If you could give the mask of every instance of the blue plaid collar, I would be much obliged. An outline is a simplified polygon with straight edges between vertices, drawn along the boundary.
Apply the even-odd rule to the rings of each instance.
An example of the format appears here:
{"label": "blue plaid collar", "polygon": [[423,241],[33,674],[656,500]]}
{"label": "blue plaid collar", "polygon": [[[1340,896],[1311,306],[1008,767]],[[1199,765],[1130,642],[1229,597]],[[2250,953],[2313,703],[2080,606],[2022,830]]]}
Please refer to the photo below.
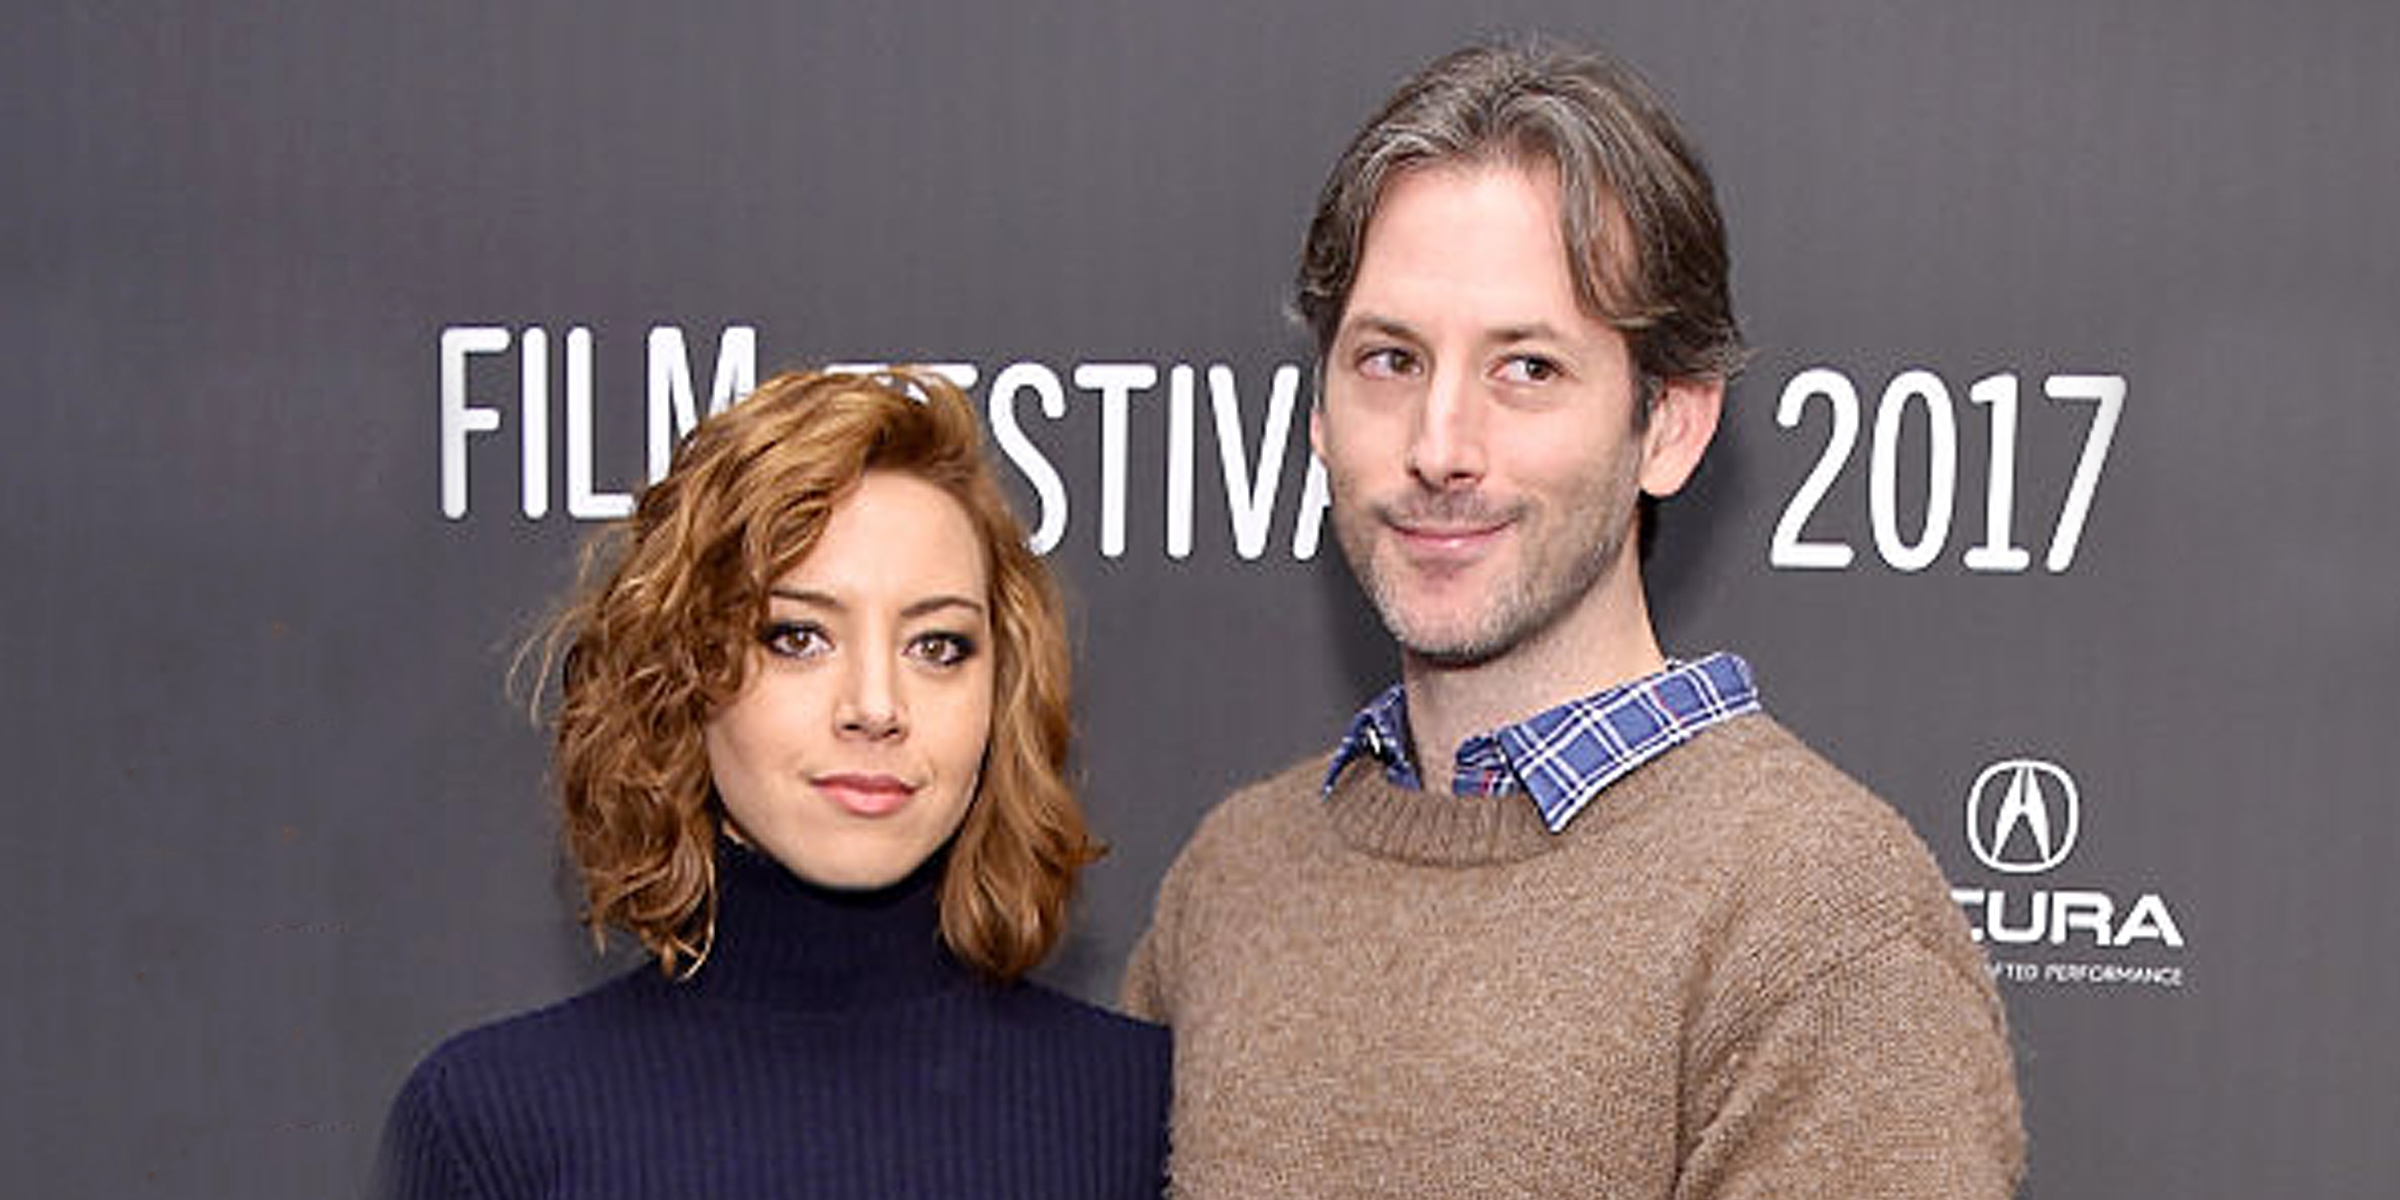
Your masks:
{"label": "blue plaid collar", "polygon": [[[1559,832],[1610,783],[1715,723],[1760,708],[1756,684],[1749,665],[1733,653],[1717,652],[1692,662],[1671,661],[1661,672],[1559,705],[1494,731],[1470,737],[1457,748],[1453,790],[1458,795],[1530,794],[1550,832]],[[1363,754],[1383,763],[1387,778],[1398,787],[1423,788],[1422,777],[1412,757],[1404,688],[1396,684],[1368,704],[1352,719],[1326,773],[1322,789],[1328,793],[1347,764]]]}

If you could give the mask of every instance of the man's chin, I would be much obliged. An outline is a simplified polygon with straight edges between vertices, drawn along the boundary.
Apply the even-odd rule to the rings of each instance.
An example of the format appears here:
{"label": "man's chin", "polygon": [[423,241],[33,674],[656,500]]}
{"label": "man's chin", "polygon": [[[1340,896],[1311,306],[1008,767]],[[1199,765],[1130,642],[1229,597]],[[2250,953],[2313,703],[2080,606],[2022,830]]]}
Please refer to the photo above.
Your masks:
{"label": "man's chin", "polygon": [[1402,646],[1419,665],[1437,671],[1469,670],[1485,665],[1505,652],[1506,647],[1480,644],[1421,646]]}
{"label": "man's chin", "polygon": [[1463,622],[1441,623],[1404,619],[1386,611],[1384,615],[1387,631],[1408,655],[1423,665],[1441,669],[1463,669],[1481,665],[1506,652],[1513,644],[1513,640],[1486,629],[1474,628]]}

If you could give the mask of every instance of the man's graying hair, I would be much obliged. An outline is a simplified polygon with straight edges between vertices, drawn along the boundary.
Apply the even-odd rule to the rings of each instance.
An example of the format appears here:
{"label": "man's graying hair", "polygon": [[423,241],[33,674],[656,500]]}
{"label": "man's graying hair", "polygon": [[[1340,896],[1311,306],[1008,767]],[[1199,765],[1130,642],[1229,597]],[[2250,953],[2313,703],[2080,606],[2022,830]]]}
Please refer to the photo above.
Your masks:
{"label": "man's graying hair", "polygon": [[1366,232],[1385,186],[1401,172],[1430,165],[1548,165],[1558,173],[1568,268],[1583,307],[1625,335],[1647,393],[1665,379],[1731,379],[1745,357],[1728,290],[1729,257],[1711,181],[1672,116],[1632,70],[1602,56],[1542,43],[1476,45],[1438,59],[1405,83],[1350,143],[1326,180],[1305,241],[1293,309],[1315,336],[1320,363],[1328,353],[1356,277]]}

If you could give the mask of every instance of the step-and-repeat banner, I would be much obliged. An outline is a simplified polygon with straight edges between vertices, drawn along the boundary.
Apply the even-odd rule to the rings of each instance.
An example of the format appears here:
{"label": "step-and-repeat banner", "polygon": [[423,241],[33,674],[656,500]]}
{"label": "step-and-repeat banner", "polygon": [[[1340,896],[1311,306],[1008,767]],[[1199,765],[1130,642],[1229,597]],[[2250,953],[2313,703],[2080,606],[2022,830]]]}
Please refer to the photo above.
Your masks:
{"label": "step-and-repeat banner", "polygon": [[641,4],[65,5],[0,17],[0,361],[15,382],[0,443],[0,640],[6,665],[0,907],[13,957],[0,997],[0,1154],[25,1195],[326,1197],[356,1186],[392,1088],[440,1036],[623,970],[580,933],[546,795],[546,742],[507,683],[513,657],[571,578],[577,545],[657,474],[682,430],[778,368],[819,361],[940,363],[975,397],[1026,520],[1073,598],[1083,797],[1114,853],[1091,873],[1052,983],[1105,1000],[1180,840],[1229,786],[1330,743],[1397,665],[1333,548],[1306,437],[1310,351],[1280,309],[1313,190],[1347,135],[1406,70],[1477,34],[1540,29],[1609,46],[1654,78],[1705,147],[1732,226],[1737,303],[1757,352],[1694,489],[1665,508],[1651,588],[1670,649],[1748,654],[1774,711],[1903,811],[1938,856],[2008,1002],[2032,1139],[2029,1196],[2381,1196],[2400,1165],[2400,998],[2387,778],[2400,656],[2400,397],[2400,14],[2368,4],[1644,5],[1567,3],[716,5],[697,15]]}

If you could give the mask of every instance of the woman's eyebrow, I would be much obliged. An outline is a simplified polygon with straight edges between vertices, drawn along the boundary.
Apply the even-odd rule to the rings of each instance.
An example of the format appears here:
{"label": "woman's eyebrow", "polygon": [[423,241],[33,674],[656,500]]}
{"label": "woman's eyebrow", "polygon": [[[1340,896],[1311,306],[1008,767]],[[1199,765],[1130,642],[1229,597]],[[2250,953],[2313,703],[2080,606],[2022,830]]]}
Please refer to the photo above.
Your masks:
{"label": "woman's eyebrow", "polygon": [[[980,601],[963,595],[939,594],[915,601],[901,608],[902,617],[914,618],[949,608],[963,608],[980,616],[985,612],[985,605]],[[844,611],[850,606],[834,594],[813,589],[778,586],[769,589],[769,597],[814,607]]]}
{"label": "woman's eyebrow", "polygon": [[981,602],[964,596],[952,595],[938,595],[919,600],[902,608],[902,616],[912,618],[949,608],[963,608],[979,616],[983,614],[985,606]]}

